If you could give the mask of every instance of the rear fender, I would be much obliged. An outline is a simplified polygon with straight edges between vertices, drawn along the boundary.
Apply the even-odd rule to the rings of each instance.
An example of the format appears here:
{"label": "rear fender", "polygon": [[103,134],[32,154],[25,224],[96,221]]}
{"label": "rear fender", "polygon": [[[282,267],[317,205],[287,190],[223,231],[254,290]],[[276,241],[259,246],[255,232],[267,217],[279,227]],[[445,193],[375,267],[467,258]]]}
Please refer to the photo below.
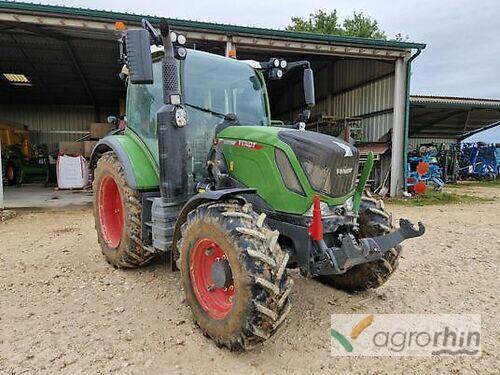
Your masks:
{"label": "rear fender", "polygon": [[92,170],[96,168],[98,159],[106,152],[112,151],[116,154],[123,168],[127,184],[132,188],[138,190],[148,190],[157,189],[159,185],[159,174],[157,166],[152,157],[143,145],[130,136],[126,135],[112,135],[104,138],[94,147],[90,159],[90,167]]}

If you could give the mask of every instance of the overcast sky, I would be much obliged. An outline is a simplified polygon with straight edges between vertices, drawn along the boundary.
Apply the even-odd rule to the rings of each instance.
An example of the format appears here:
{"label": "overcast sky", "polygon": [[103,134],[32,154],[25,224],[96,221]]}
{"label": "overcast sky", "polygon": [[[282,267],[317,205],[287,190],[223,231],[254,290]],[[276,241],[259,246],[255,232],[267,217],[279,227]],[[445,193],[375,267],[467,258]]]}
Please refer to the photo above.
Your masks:
{"label": "overcast sky", "polygon": [[413,0],[397,1],[369,0],[290,0],[284,1],[262,0],[171,0],[167,1],[151,0],[86,0],[73,0],[45,1],[40,3],[120,11],[185,19],[281,29],[288,25],[292,16],[305,17],[318,10],[330,11],[336,8],[341,18],[351,15],[353,11],[362,12],[378,21],[382,30],[392,37],[399,32],[410,37],[410,41],[426,43],[427,47],[420,56],[414,61],[411,93],[416,94],[441,95],[500,99],[500,2],[496,0]]}

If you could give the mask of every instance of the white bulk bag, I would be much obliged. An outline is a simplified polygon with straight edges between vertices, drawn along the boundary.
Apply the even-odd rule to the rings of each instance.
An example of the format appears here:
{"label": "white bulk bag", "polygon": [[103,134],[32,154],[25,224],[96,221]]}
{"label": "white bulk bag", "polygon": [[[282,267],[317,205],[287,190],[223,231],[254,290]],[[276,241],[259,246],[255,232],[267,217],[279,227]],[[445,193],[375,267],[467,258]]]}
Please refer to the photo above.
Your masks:
{"label": "white bulk bag", "polygon": [[74,156],[60,155],[57,160],[57,175],[58,187],[61,189],[79,189],[84,188],[88,184],[89,178],[89,168],[88,163],[83,156]]}

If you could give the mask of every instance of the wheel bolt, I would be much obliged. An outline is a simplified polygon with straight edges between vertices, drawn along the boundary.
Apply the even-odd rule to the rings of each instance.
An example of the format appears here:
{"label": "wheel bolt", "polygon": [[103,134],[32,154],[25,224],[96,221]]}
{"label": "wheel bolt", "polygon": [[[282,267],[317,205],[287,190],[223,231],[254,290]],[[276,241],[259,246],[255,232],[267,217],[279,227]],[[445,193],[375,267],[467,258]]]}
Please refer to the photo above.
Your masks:
{"label": "wheel bolt", "polygon": [[215,289],[215,286],[212,284],[207,286],[207,291],[211,291]]}
{"label": "wheel bolt", "polygon": [[209,248],[205,250],[205,255],[208,256],[212,255],[213,253],[213,249],[211,248]]}
{"label": "wheel bolt", "polygon": [[234,285],[230,285],[229,288],[230,291],[233,291],[234,289]]}

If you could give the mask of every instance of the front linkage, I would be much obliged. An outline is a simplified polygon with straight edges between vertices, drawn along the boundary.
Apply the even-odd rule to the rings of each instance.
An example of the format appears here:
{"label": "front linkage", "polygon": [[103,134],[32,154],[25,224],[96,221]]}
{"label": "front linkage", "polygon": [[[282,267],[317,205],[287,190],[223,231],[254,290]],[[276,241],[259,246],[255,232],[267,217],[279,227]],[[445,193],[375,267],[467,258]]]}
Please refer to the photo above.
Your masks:
{"label": "front linkage", "polygon": [[[346,233],[339,234],[338,239],[340,246],[328,246],[323,238],[323,231],[330,232],[335,232],[339,225],[324,228],[318,196],[315,196],[312,221],[309,227],[309,234],[314,244],[315,254],[318,261],[313,261],[310,272],[314,275],[329,275],[342,274],[357,265],[375,261],[383,258],[385,254],[407,239],[422,236],[425,232],[425,226],[419,221],[418,230],[414,228],[410,221],[406,219],[399,219],[400,228],[387,234],[368,238],[357,238],[352,233],[352,227],[356,233],[358,229],[351,225],[351,230]],[[367,180],[373,166],[373,154],[370,152],[363,168],[356,191],[353,198],[353,214],[358,214]]]}
{"label": "front linkage", "polygon": [[356,265],[375,261],[383,258],[385,254],[407,239],[423,236],[425,229],[423,223],[418,223],[418,230],[414,229],[412,224],[407,219],[399,219],[400,228],[395,231],[385,235],[368,238],[362,238],[358,240],[351,234],[341,236],[341,247],[328,247],[323,239],[315,240],[316,245],[323,254],[322,260],[315,263],[312,268],[313,275],[321,275],[340,274],[344,273]]}

